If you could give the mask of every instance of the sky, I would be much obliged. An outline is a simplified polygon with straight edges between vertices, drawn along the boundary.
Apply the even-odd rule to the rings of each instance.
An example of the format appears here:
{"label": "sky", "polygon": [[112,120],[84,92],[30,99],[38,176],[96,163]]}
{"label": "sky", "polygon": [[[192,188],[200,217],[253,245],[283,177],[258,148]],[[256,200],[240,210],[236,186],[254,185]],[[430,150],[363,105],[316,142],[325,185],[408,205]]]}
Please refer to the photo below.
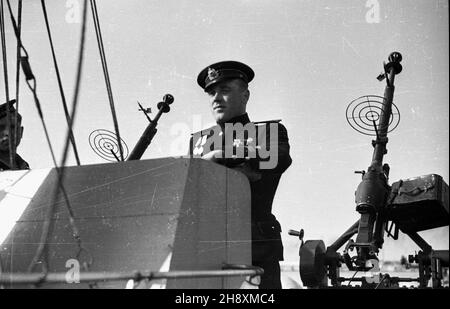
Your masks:
{"label": "sky", "polygon": [[[247,110],[252,121],[281,119],[288,131],[293,163],[282,177],[272,208],[282,226],[286,261],[298,261],[298,238],[286,235],[289,229],[305,229],[305,239],[323,239],[328,246],[360,217],[355,210],[354,193],[362,177],[353,171],[368,169],[372,156],[371,137],[357,133],[346,121],[346,108],[354,99],[366,95],[383,95],[385,83],[376,80],[390,52],[399,51],[403,56],[403,71],[395,78],[394,102],[400,111],[400,124],[389,136],[388,152],[383,161],[390,165],[390,183],[403,179],[434,173],[441,175],[449,183],[449,76],[448,1],[440,0],[309,0],[232,0],[228,1],[210,0],[128,0],[96,0],[121,137],[132,150],[148,123],[138,108],[137,101],[156,112],[156,105],[167,92],[175,97],[170,112],[162,116],[158,124],[158,132],[142,158],[147,159],[184,155],[187,151],[190,134],[214,124],[206,95],[196,82],[197,73],[212,63],[225,60],[238,60],[254,68],[257,77],[250,83],[250,98]],[[31,66],[37,82],[37,91],[56,157],[60,162],[67,128],[44,22],[40,1],[24,1],[22,17],[22,41],[28,52]],[[108,163],[94,153],[89,144],[89,134],[97,129],[114,130],[91,14],[89,9],[83,72],[74,132],[82,165]],[[47,10],[66,97],[70,109],[73,96],[81,25],[82,0],[46,0]],[[19,112],[23,115],[24,135],[18,151],[33,169],[50,168],[53,163],[33,98],[21,76]],[[419,248],[402,236],[398,242],[387,240],[381,257],[398,261],[401,255],[413,254]],[[15,41],[8,14],[6,20],[9,85],[13,97],[15,86]],[[436,249],[448,249],[449,231],[447,227],[420,233]],[[4,76],[0,76],[0,97],[5,101]],[[75,156],[70,153],[67,165],[76,165]],[[12,7],[17,8],[17,0],[11,0]]]}

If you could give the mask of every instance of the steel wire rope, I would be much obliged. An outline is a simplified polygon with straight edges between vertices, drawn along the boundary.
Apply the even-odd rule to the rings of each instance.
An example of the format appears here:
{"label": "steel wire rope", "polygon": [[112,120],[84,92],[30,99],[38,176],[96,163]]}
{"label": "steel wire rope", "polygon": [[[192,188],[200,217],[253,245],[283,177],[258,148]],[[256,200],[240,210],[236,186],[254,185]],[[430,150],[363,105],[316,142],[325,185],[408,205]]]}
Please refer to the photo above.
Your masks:
{"label": "steel wire rope", "polygon": [[46,7],[45,0],[41,0],[41,4],[43,12],[45,22],[48,36],[54,65],[59,89],[65,116],[69,128],[70,140],[74,153],[76,161],[78,166],[80,166],[80,161],[76,144],[72,129],[71,129],[69,124],[70,120],[70,117],[67,105],[64,91],[60,74],[59,67],[57,61],[50,28]]}
{"label": "steel wire rope", "polygon": [[[58,183],[56,188],[60,188],[63,194],[69,214],[69,220],[72,227],[74,237],[77,242],[79,249],[77,255],[77,259],[83,250],[89,253],[86,249],[83,248],[73,216],[73,212],[69,202],[67,194],[62,182],[64,170],[59,171],[44,119],[40,103],[36,93],[37,85],[28,60],[28,54],[21,41],[9,0],[7,2],[13,27],[19,45],[25,56],[21,57],[21,63],[26,79],[27,84],[33,94],[35,102],[44,130],[58,178]],[[53,213],[55,203],[51,203],[47,213],[46,220],[43,227],[41,235],[41,241],[32,260],[27,271],[31,272],[39,259],[44,256],[43,260],[44,279],[48,271],[46,245],[51,225],[51,217]],[[85,0],[83,13],[82,37],[81,42],[76,88],[72,113],[72,118],[75,113],[75,109],[78,96],[79,86],[79,81],[81,73],[81,67],[84,44],[84,38],[86,19],[87,0]],[[62,163],[64,166],[67,155],[68,143],[69,137],[67,137],[65,147]],[[55,190],[54,201],[59,194],[59,190]],[[93,259],[91,258],[91,264]],[[87,265],[85,268],[88,269]]]}
{"label": "steel wire rope", "polygon": [[[43,268],[45,275],[48,271],[47,258],[47,244],[50,231],[52,227],[51,220],[54,210],[55,202],[59,195],[60,188],[63,194],[67,209],[69,213],[69,221],[71,225],[74,237],[77,243],[79,249],[77,254],[77,258],[83,250],[87,251],[82,245],[78,230],[75,224],[74,214],[69,201],[68,196],[63,184],[64,173],[64,169],[70,137],[69,137],[72,126],[77,104],[81,72],[85,38],[86,14],[87,0],[85,0],[83,10],[83,18],[81,39],[75,90],[72,108],[72,112],[70,116],[69,127],[60,169],[58,167],[52,151],[52,156],[54,161],[56,173],[58,178],[55,192],[54,193],[52,201],[49,206],[41,235],[40,242],[32,261],[28,267],[28,271],[31,272],[39,259],[43,258]],[[35,98],[36,104],[43,123],[45,132],[47,131],[38,99],[36,93],[36,82],[33,77],[34,87],[27,81],[28,85],[32,91]],[[49,147],[52,149],[47,133],[46,133],[47,139],[49,143]],[[14,19],[10,10],[12,20],[14,25]],[[21,43],[22,49],[24,49],[23,45]]]}
{"label": "steel wire rope", "polygon": [[[33,74],[32,75],[31,69],[28,62],[28,54],[21,41],[20,34],[13,15],[9,0],[7,0],[8,7],[11,18],[12,23],[17,40],[21,50],[23,50],[25,55],[25,61],[23,62],[21,56],[21,62],[25,75],[27,84],[31,91],[32,91],[35,102],[44,130],[46,138],[51,154],[53,161],[56,167],[56,161],[54,156],[54,152],[51,144],[46,126],[43,116],[39,101],[37,97],[36,90],[36,81]],[[3,10],[4,12],[3,5],[3,0],[1,0],[1,15],[0,13],[1,18],[2,38],[2,44],[3,42],[4,23]],[[30,81],[33,81],[33,85],[31,85]]]}
{"label": "steel wire rope", "polygon": [[8,139],[9,157],[9,162],[11,169],[15,169],[15,157],[13,154],[14,152],[11,137],[11,124],[9,102],[9,88],[8,75],[7,60],[6,47],[5,30],[4,15],[4,11],[3,0],[0,0],[0,31],[1,35],[2,55],[4,76],[4,80],[6,101],[6,111]]}
{"label": "steel wire rope", "polygon": [[[73,235],[77,243],[78,251],[75,257],[78,259],[83,251],[87,253],[89,257],[89,262],[83,264],[86,271],[89,271],[89,267],[93,262],[93,257],[87,249],[83,246],[79,231],[75,223],[73,208],[70,205],[68,197],[63,185],[63,183],[65,172],[65,166],[68,152],[70,136],[72,129],[78,103],[78,98],[80,87],[83,64],[86,28],[87,20],[87,0],[84,0],[82,18],[81,34],[77,68],[76,79],[72,104],[72,108],[69,119],[69,125],[65,141],[63,155],[60,166],[61,171],[58,175],[58,187],[61,187],[65,198],[67,209],[69,213],[69,220],[72,227]],[[56,190],[53,197],[52,204],[56,204],[59,196],[59,190]],[[93,287],[91,283],[89,287]]]}
{"label": "steel wire rope", "polygon": [[123,152],[122,146],[120,142],[121,141],[120,136],[119,128],[117,119],[111,85],[104,48],[103,41],[101,33],[100,25],[97,8],[95,0],[90,0],[91,7],[98,46],[104,75],[107,90],[113,122],[115,130],[117,141],[118,141],[120,157],[121,161],[124,161]]}
{"label": "steel wire rope", "polygon": [[13,27],[17,40],[20,45],[20,49],[24,52],[25,56],[21,56],[21,62],[24,73],[26,78],[26,82],[28,86],[32,92],[35,103],[44,131],[49,148],[52,158],[54,165],[57,166],[56,161],[48,132],[43,115],[41,105],[39,100],[37,96],[37,85],[35,77],[32,73],[31,68],[28,61],[28,54],[26,50],[21,41],[21,40],[17,25],[15,21],[13,13],[10,4],[9,0],[6,0],[8,7]]}
{"label": "steel wire rope", "polygon": [[[20,77],[20,42],[21,41],[17,40],[16,57],[16,91],[15,96],[16,102],[16,106],[14,114],[14,127],[17,131],[17,121],[19,106],[19,99]],[[22,9],[22,0],[18,0],[17,25],[18,29],[17,28],[18,35],[19,39],[21,35],[21,31]],[[14,157],[15,159],[17,140],[17,134],[14,134],[14,147],[11,149],[14,150]]]}

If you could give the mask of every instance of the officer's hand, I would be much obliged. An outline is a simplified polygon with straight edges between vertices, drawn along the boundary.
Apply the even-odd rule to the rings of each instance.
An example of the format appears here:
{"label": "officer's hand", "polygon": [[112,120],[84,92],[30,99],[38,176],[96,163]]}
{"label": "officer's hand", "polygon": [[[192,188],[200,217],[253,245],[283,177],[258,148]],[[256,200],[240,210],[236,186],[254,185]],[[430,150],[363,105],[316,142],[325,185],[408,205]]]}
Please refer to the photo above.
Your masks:
{"label": "officer's hand", "polygon": [[223,158],[223,151],[221,150],[214,150],[202,156],[202,159],[214,162],[217,162]]}

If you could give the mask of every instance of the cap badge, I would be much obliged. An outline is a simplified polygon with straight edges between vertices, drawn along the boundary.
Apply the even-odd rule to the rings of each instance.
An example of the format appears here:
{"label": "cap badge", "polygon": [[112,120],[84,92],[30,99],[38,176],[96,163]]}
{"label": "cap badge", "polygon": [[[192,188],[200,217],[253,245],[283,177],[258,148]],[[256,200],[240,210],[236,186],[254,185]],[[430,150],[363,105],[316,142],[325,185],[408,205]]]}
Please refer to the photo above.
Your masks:
{"label": "cap badge", "polygon": [[213,68],[208,68],[208,78],[209,80],[213,80],[219,77],[219,72]]}

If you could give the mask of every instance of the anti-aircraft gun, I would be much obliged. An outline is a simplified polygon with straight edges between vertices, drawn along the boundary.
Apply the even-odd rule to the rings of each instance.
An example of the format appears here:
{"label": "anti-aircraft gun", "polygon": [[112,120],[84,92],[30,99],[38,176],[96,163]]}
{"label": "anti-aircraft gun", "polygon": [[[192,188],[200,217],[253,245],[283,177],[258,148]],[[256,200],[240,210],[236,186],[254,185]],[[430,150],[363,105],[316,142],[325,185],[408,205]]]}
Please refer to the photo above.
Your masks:
{"label": "anti-aircraft gun", "polygon": [[[311,288],[337,288],[350,287],[350,282],[361,281],[356,287],[369,288],[392,288],[399,287],[400,282],[418,282],[418,288],[442,288],[443,269],[449,266],[449,250],[434,250],[417,232],[449,225],[449,215],[448,186],[439,175],[433,174],[402,180],[388,185],[389,164],[383,164],[383,157],[387,152],[386,146],[388,142],[387,134],[399,124],[400,114],[393,101],[395,75],[402,71],[402,55],[395,51],[389,55],[388,63],[384,63],[384,72],[376,78],[380,81],[386,80],[384,96],[363,96],[351,102],[347,108],[347,121],[358,132],[377,137],[371,142],[374,148],[372,162],[366,171],[358,171],[362,176],[362,180],[358,186],[355,194],[356,210],[361,217],[331,245],[326,248],[323,240],[313,240],[303,241],[304,232],[290,230],[288,234],[300,237],[300,276],[304,285]],[[394,240],[398,239],[399,231],[405,233],[421,248],[417,254],[409,256],[409,263],[418,263],[418,278],[407,278],[391,277],[387,274],[378,274],[374,276],[345,278],[340,276],[340,268],[344,263],[349,271],[373,273],[378,270],[378,254],[383,245],[385,233]],[[345,245],[342,253],[337,252]],[[351,239],[356,234],[356,240]],[[356,252],[353,257],[350,252]]]}

